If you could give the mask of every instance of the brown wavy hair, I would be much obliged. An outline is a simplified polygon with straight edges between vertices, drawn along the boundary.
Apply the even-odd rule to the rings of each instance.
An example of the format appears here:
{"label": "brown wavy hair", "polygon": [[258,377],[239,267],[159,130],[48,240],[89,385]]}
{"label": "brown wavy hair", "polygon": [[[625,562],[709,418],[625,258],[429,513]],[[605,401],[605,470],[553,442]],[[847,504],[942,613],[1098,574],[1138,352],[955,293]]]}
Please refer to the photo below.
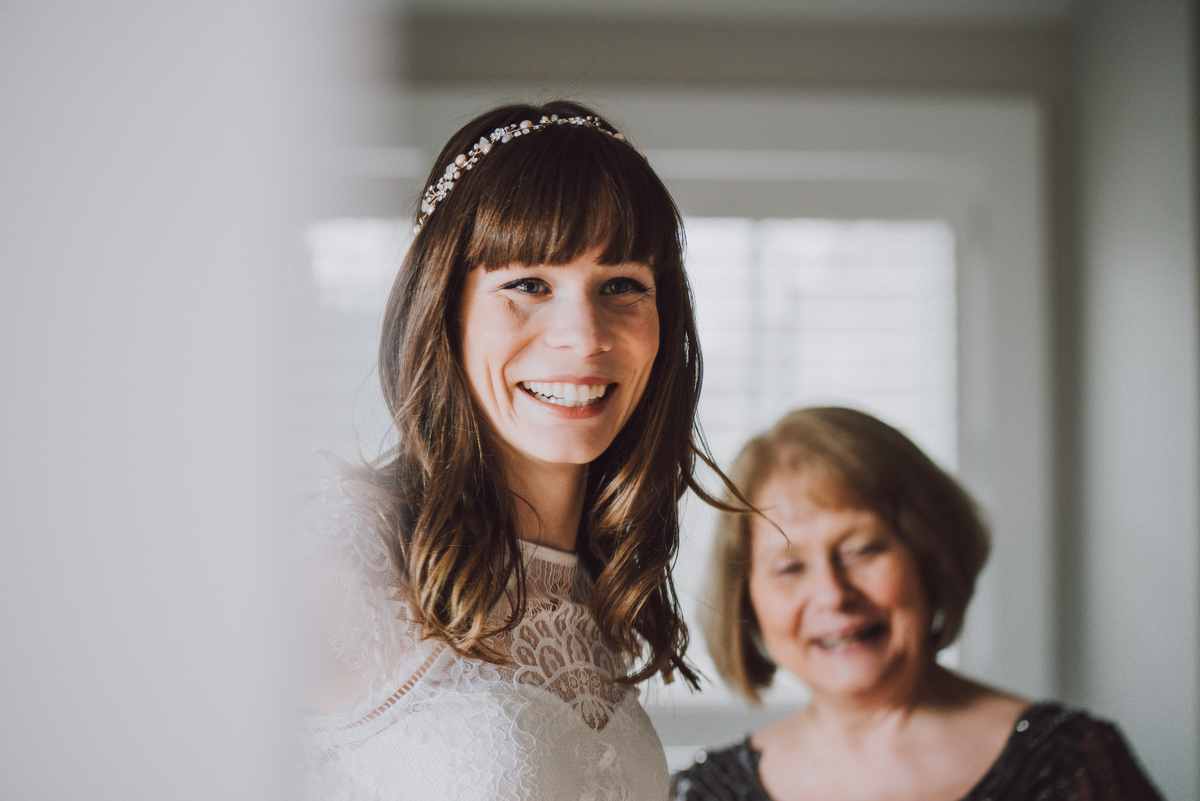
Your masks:
{"label": "brown wavy hair", "polygon": [[[681,216],[663,183],[633,146],[592,127],[558,124],[496,146],[460,179],[417,234],[394,284],[386,307],[379,358],[383,393],[398,433],[398,444],[373,471],[370,481],[385,501],[381,507],[392,555],[417,622],[460,654],[499,663],[508,659],[493,638],[518,624],[526,607],[523,559],[518,544],[514,498],[500,472],[496,434],[469,387],[460,356],[459,308],[467,273],[474,268],[495,269],[513,264],[564,265],[597,248],[601,264],[640,263],[650,266],[655,276],[660,333],[659,349],[644,394],[615,440],[589,467],[576,551],[595,581],[589,604],[606,645],[642,663],[626,680],[632,684],[660,672],[669,680],[676,670],[694,687],[698,680],[684,658],[688,641],[670,571],[679,543],[678,501],[688,487],[710,503],[726,506],[703,491],[694,475],[697,458],[712,466],[694,418],[703,374],[689,286],[683,269]],[[590,108],[560,100],[541,106],[507,105],[478,116],[454,134],[437,159],[428,183],[434,183],[456,156],[499,127],[547,116],[597,116]],[[506,599],[512,611],[502,622],[488,617]]]}
{"label": "brown wavy hair", "polygon": [[[819,505],[847,505],[872,512],[885,522],[914,555],[930,607],[941,612],[940,626],[931,632],[929,646],[933,653],[951,644],[959,635],[976,580],[987,559],[991,538],[976,506],[966,491],[900,431],[863,411],[840,407],[812,407],[787,413],[770,430],[747,442],[730,468],[730,477],[743,496],[753,502],[768,480],[780,474],[800,474],[813,478]],[[770,686],[777,668],[762,644],[761,633],[748,588],[751,565],[751,515],[723,510],[718,519],[711,563],[710,601],[701,620],[707,646],[722,679],[754,704],[760,703],[760,690]]]}

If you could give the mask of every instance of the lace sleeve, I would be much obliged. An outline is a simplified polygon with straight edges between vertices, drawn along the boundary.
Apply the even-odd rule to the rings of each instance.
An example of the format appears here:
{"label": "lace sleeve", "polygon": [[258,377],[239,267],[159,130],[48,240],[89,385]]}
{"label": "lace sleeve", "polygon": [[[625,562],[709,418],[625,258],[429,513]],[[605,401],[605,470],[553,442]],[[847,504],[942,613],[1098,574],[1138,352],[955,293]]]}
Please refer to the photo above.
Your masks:
{"label": "lace sleeve", "polygon": [[414,649],[419,639],[417,628],[408,614],[386,545],[379,532],[380,518],[376,510],[376,500],[368,491],[340,481],[322,491],[310,512],[305,547],[306,555],[334,577],[341,590],[336,624],[330,634],[330,643],[335,653],[361,676],[364,685],[368,685],[392,669],[401,655]]}

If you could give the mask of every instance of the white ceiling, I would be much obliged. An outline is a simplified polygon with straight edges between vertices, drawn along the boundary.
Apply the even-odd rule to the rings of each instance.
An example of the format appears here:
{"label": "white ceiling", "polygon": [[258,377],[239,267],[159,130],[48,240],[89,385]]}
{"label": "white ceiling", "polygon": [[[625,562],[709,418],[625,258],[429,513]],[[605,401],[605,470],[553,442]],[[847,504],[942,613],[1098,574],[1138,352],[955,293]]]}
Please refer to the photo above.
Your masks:
{"label": "white ceiling", "polygon": [[1048,24],[1067,18],[1082,4],[1085,0],[408,0],[407,8],[424,11],[492,14],[501,13],[544,14],[560,16],[623,17],[634,16],[700,20],[749,19],[760,21],[883,23]]}

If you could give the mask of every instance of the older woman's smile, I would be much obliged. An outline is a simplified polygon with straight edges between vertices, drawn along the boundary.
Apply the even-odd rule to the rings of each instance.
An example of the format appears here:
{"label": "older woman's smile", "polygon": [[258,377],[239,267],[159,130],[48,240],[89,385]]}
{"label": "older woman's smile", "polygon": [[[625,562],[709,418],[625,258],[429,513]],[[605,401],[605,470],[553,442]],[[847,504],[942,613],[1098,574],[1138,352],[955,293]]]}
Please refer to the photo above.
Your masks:
{"label": "older woman's smile", "polygon": [[824,650],[843,650],[849,646],[867,643],[873,643],[882,639],[887,635],[889,627],[886,621],[847,629],[837,633],[811,638],[810,643]]}
{"label": "older woman's smile", "polygon": [[931,612],[912,554],[883,521],[870,511],[849,507],[830,507],[813,501],[813,487],[806,477],[782,473],[766,483],[755,498],[770,522],[755,518],[752,524],[752,561],[749,589],[764,643],[774,660],[804,681],[814,693],[842,697],[897,693],[913,684],[932,658],[928,649]]}

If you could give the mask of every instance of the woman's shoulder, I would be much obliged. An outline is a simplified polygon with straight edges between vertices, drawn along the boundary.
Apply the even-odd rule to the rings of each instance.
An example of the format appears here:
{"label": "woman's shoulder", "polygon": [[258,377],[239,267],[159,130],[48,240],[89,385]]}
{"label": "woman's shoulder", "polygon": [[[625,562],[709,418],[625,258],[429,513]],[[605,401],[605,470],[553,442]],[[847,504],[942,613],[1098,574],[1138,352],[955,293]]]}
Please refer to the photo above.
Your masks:
{"label": "woman's shoulder", "polygon": [[387,552],[383,530],[385,500],[374,488],[362,481],[343,478],[325,481],[312,492],[304,508],[303,533],[303,548],[306,553],[338,567],[366,567],[378,570],[387,563]]}
{"label": "woman's shoulder", "polygon": [[1129,749],[1115,724],[1094,716],[1082,710],[1070,708],[1055,702],[1038,702],[1026,708],[1013,728],[1009,746],[1014,753],[1027,755],[1041,754],[1075,762],[1099,755],[1113,756],[1120,754],[1132,758]]}
{"label": "woman's shoulder", "polygon": [[386,497],[365,482],[352,479],[339,479],[325,482],[312,493],[304,511],[301,527],[300,550],[306,562],[325,571],[347,587],[385,589],[397,587],[397,574],[394,569],[387,529]]}
{"label": "woman's shoulder", "polygon": [[396,572],[393,567],[386,528],[386,498],[364,482],[351,479],[340,479],[327,481],[315,491],[306,507],[302,527],[301,550],[308,561],[338,575],[344,583],[384,588],[396,586]]}
{"label": "woman's shoulder", "polygon": [[1117,727],[1113,723],[1053,702],[1042,702],[1031,705],[1022,712],[1001,755],[989,773],[964,801],[986,798],[1023,798],[1028,797],[1113,799],[1161,799],[1160,795],[1147,778]]}
{"label": "woman's shoulder", "polygon": [[[386,539],[380,498],[368,487],[351,479],[327,482],[315,492],[304,514],[302,549],[307,594],[313,607],[314,639],[325,641],[330,660],[323,672],[333,672],[335,664],[343,664],[353,670],[354,681],[339,680],[330,684],[359,686],[391,668],[400,653],[412,651],[420,639],[417,627],[412,623]],[[340,689],[331,696],[346,697],[354,693]],[[322,702],[321,707],[337,706]]]}
{"label": "woman's shoulder", "polygon": [[740,742],[722,749],[701,751],[697,753],[693,765],[675,774],[672,779],[670,797],[672,801],[771,801],[760,781],[758,772],[759,752],[752,747],[750,738],[746,737]]}

